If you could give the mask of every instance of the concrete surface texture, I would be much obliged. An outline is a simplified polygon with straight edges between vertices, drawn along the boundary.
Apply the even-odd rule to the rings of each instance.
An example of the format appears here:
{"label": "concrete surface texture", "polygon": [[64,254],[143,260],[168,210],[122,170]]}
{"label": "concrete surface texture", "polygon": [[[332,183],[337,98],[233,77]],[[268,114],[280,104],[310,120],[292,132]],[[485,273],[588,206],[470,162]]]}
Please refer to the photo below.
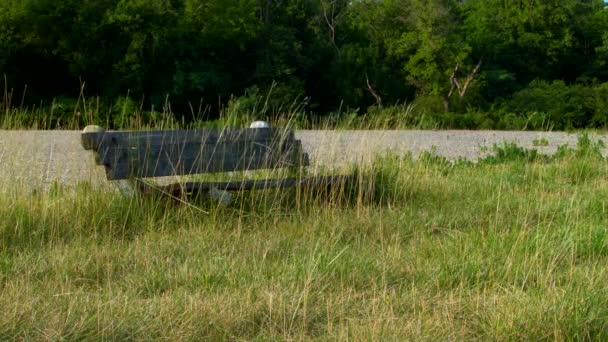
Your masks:
{"label": "concrete surface texture", "polygon": [[[464,158],[474,160],[490,153],[493,145],[505,142],[513,142],[524,148],[534,148],[545,154],[554,153],[560,145],[576,146],[578,135],[559,132],[471,131],[418,131],[414,130],[402,131],[375,131],[298,131],[295,136],[302,141],[304,150],[310,154],[312,168],[341,168],[351,163],[370,162],[379,154],[389,151],[402,155],[410,152],[415,156],[422,152],[434,149],[437,154],[452,159]],[[95,165],[93,153],[83,149],[80,143],[80,131],[0,131],[0,190],[15,188],[45,189],[55,183],[71,186],[83,182],[87,182],[94,186],[111,189],[116,187],[106,180],[103,167]],[[605,140],[608,136],[594,134],[591,138]],[[541,146],[537,143],[542,140],[548,142],[548,146]]]}

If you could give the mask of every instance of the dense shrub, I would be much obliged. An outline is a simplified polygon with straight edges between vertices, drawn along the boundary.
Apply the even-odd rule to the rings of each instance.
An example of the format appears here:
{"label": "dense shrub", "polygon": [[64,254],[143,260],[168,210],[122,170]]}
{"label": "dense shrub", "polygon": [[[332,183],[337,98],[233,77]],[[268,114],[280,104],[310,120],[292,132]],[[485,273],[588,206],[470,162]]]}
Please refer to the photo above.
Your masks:
{"label": "dense shrub", "polygon": [[522,113],[529,112],[545,113],[549,121],[557,128],[579,128],[586,127],[589,123],[594,113],[593,102],[588,99],[593,96],[593,89],[587,86],[577,84],[571,85],[567,85],[562,81],[556,81],[550,82],[535,80],[527,87],[515,93],[509,104],[511,110]]}

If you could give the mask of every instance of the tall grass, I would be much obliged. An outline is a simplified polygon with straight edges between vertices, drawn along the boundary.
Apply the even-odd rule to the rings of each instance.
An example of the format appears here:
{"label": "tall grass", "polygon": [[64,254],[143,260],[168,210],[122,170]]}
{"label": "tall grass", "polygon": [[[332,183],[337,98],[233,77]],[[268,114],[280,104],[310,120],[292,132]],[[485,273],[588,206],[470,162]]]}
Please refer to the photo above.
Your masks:
{"label": "tall grass", "polygon": [[252,121],[265,120],[277,127],[289,127],[299,129],[406,129],[413,128],[430,129],[441,128],[441,123],[432,115],[428,115],[425,110],[419,110],[413,103],[405,103],[385,108],[371,107],[363,114],[359,114],[359,109],[340,108],[335,112],[320,116],[308,110],[308,99],[297,98],[291,103],[272,105],[272,89],[265,96],[249,97],[232,97],[225,106],[220,107],[217,116],[211,115],[211,107],[201,102],[195,105],[190,104],[188,111],[177,113],[173,111],[168,96],[161,106],[146,107],[143,100],[139,101],[133,100],[129,94],[111,103],[97,97],[87,97],[82,84],[79,96],[75,99],[58,98],[49,103],[28,106],[22,101],[28,89],[23,89],[21,101],[16,100],[19,95],[5,84],[0,95],[0,129],[68,129],[79,130],[88,125],[99,125],[109,129],[135,129],[202,128],[247,127]]}
{"label": "tall grass", "polygon": [[57,187],[46,193],[8,192],[0,197],[0,340],[74,339],[303,340],[353,339],[378,340],[602,340],[608,338],[608,248],[607,165],[594,142],[582,139],[577,150],[562,148],[555,157],[543,157],[509,145],[497,147],[497,156],[475,163],[448,161],[429,153],[417,158],[388,156],[371,165],[353,168],[353,181],[333,191],[321,193],[308,189],[254,191],[240,193],[227,208],[201,198],[184,205],[163,197],[127,196],[96,191],[86,184],[70,190]]}

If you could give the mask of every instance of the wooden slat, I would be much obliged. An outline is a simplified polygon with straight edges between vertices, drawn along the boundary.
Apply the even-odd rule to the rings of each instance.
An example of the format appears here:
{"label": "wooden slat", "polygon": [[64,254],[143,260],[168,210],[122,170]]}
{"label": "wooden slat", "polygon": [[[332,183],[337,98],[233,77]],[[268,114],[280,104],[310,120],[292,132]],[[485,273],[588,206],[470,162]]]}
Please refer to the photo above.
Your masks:
{"label": "wooden slat", "polygon": [[170,160],[171,156],[166,154],[157,159],[150,159],[142,161],[135,161],[124,163],[119,163],[106,168],[108,179],[113,180],[120,179],[154,177],[159,177],[177,175],[190,175],[204,173],[282,168],[299,165],[296,158],[298,154],[296,150],[291,150],[290,152],[278,155],[271,155],[257,151],[242,153],[224,153],[220,156],[210,151],[204,151],[210,153],[202,153],[201,156],[193,159],[185,159],[178,162]]}
{"label": "wooden slat", "polygon": [[164,145],[130,150],[122,149],[109,149],[102,159],[107,171],[107,178],[111,180],[133,178],[157,177],[175,175],[187,175],[205,173],[279,168],[304,165],[308,160],[307,156],[303,157],[299,142],[291,144],[287,147],[282,148],[278,145],[248,144],[243,142],[238,144],[197,145],[191,144],[182,147],[175,145]]}
{"label": "wooden slat", "polygon": [[172,194],[185,192],[188,193],[194,193],[206,191],[215,188],[220,190],[231,191],[253,190],[269,188],[285,188],[297,186],[319,187],[343,184],[351,177],[346,175],[335,175],[333,176],[320,176],[297,178],[271,179],[250,180],[223,182],[188,182],[180,184],[173,184],[165,186],[159,188],[159,190]]}
{"label": "wooden slat", "polygon": [[144,144],[159,144],[216,143],[231,143],[243,141],[294,140],[294,134],[292,130],[280,130],[269,128],[257,128],[253,129],[230,129],[218,130],[208,129],[186,130],[150,131],[111,131],[95,133],[83,133],[81,137],[83,148],[90,150],[94,150],[103,145],[115,145],[124,147],[133,146],[140,146]]}
{"label": "wooden slat", "polygon": [[220,152],[226,150],[228,145],[232,151],[235,147],[239,147],[245,151],[249,147],[257,147],[275,151],[285,149],[297,143],[293,140],[289,141],[271,140],[257,140],[253,141],[245,141],[214,143],[156,143],[126,146],[109,143],[105,143],[100,146],[97,151],[99,156],[96,161],[100,165],[105,165],[126,162],[130,160],[158,159],[157,155],[164,154],[168,154],[172,156],[171,160],[177,161],[182,160],[200,155],[203,150],[217,151],[216,156]]}

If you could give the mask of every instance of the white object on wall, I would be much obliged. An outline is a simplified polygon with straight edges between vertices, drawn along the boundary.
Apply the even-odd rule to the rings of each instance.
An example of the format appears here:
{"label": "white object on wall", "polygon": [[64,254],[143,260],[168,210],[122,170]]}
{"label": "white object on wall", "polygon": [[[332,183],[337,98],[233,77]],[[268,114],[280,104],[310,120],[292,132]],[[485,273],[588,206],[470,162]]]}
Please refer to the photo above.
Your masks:
{"label": "white object on wall", "polygon": [[270,128],[270,124],[264,121],[253,121],[255,122],[251,123],[250,128]]}
{"label": "white object on wall", "polygon": [[89,125],[84,128],[83,133],[100,133],[106,131],[101,126],[93,125]]}

